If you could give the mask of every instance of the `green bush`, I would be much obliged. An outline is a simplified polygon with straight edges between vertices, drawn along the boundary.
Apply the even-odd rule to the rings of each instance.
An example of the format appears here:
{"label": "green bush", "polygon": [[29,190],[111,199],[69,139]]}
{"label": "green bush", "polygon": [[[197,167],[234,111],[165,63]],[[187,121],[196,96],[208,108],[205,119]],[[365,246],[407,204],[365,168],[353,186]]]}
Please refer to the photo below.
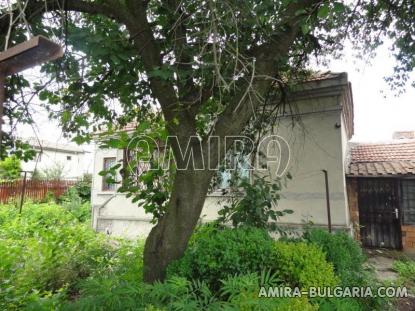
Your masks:
{"label": "green bush", "polygon": [[357,299],[349,298],[330,298],[328,299],[321,299],[318,304],[319,304],[319,310],[322,311],[357,311],[370,310],[374,310],[376,309],[369,308],[365,308],[361,305]]}
{"label": "green bush", "polygon": [[143,243],[140,241],[133,243],[126,241],[120,241],[121,244],[117,247],[117,252],[109,263],[105,267],[95,271],[89,278],[80,281],[76,288],[79,290],[80,297],[77,301],[64,304],[63,310],[94,310],[98,309],[107,310],[137,310],[137,308],[144,305],[144,301],[145,285],[141,282],[142,278],[142,265]]}
{"label": "green bush", "polygon": [[288,310],[297,311],[307,311],[318,310],[318,305],[312,305],[306,297],[286,298],[264,298],[259,295],[259,289],[262,285],[266,288],[278,286],[281,283],[276,274],[272,274],[269,272],[262,272],[261,274],[253,273],[229,277],[225,280],[223,280],[220,292],[220,297],[227,302],[227,306],[232,307],[232,310],[278,310],[283,311]]}
{"label": "green bush", "polygon": [[237,179],[231,183],[234,187],[232,190],[228,201],[218,213],[219,216],[217,222],[223,225],[230,224],[235,228],[243,226],[262,228],[272,232],[278,231],[283,234],[286,233],[277,226],[277,220],[284,215],[293,213],[293,211],[288,209],[280,210],[276,209],[277,203],[280,198],[280,193],[283,184],[281,180],[275,178],[271,180],[268,176],[259,176],[255,175],[253,181],[248,178]]}
{"label": "green bush", "polygon": [[242,273],[256,272],[261,271],[269,266],[270,262],[270,257],[273,245],[273,241],[266,231],[261,229],[245,227],[236,229],[216,227],[213,225],[204,225],[195,232],[183,257],[179,260],[171,264],[168,269],[168,275],[176,275],[184,277],[188,279],[198,279],[204,281],[215,289],[219,287],[221,279],[225,279],[230,276]]}
{"label": "green bush", "polygon": [[301,288],[309,288],[310,286],[321,287],[338,285],[339,281],[334,272],[332,264],[327,262],[323,251],[317,246],[303,242],[291,243],[280,241],[275,242],[272,256],[273,262],[273,267],[281,279],[289,286],[298,286]]}
{"label": "green bush", "polygon": [[139,282],[120,282],[119,278],[112,276],[90,282],[89,286],[82,291],[82,297],[74,303],[63,306],[62,310],[192,310],[236,310],[255,311],[259,310],[290,311],[311,311],[318,310],[318,305],[312,305],[306,297],[296,298],[262,298],[258,296],[258,289],[260,285],[271,286],[277,285],[272,280],[273,276],[266,273],[259,275],[254,273],[229,277],[221,282],[221,288],[217,293],[213,292],[205,282],[197,280],[191,281],[185,278],[174,276],[162,283],[158,282],[152,285],[143,284]]}
{"label": "green bush", "polygon": [[5,310],[20,309],[31,301],[52,295],[70,295],[78,290],[76,288],[79,281],[99,271],[101,272],[111,265],[116,258],[117,248],[108,242],[104,235],[97,234],[90,228],[60,206],[53,204],[24,204],[22,215],[18,214],[16,208],[11,205],[0,205],[0,251],[1,255],[0,266],[0,309]]}
{"label": "green bush", "polygon": [[280,311],[309,311],[318,310],[318,306],[311,305],[306,297],[298,298],[262,298],[258,296],[258,290],[260,285],[271,286],[275,286],[276,283],[267,283],[263,276],[255,273],[250,273],[241,275],[229,277],[221,282],[221,288],[217,294],[211,291],[209,287],[205,282],[199,281],[190,281],[184,278],[174,277],[163,283],[157,283],[147,289],[149,298],[148,302],[155,307],[161,308],[168,306],[167,310],[233,310],[256,311],[261,310],[265,311],[269,310]]}
{"label": "green bush", "polygon": [[410,260],[396,260],[393,264],[393,269],[397,272],[398,272],[399,276],[404,283],[410,286],[415,286],[415,262]]}
{"label": "green bush", "polygon": [[91,198],[92,177],[92,175],[90,174],[84,174],[81,180],[77,181],[74,187],[76,190],[79,196],[83,201],[84,202],[90,202]]}
{"label": "green bush", "polygon": [[331,262],[333,265],[336,273],[340,278],[343,286],[358,286],[363,285],[366,275],[363,265],[366,259],[359,244],[348,234],[341,232],[337,232],[333,234],[321,229],[312,229],[305,234],[306,240],[319,246],[325,253],[327,261]]}
{"label": "green bush", "polygon": [[85,222],[90,219],[91,213],[91,208],[89,202],[83,200],[80,196],[76,187],[71,187],[60,197],[59,201],[62,207],[72,214],[74,216],[81,222]]}
{"label": "green bush", "polygon": [[[335,272],[339,276],[342,286],[367,286],[371,287],[373,292],[376,292],[376,287],[381,286],[376,279],[374,274],[365,267],[366,256],[364,255],[360,246],[351,236],[343,232],[337,232],[332,234],[324,230],[318,229],[310,229],[304,236],[309,242],[322,248],[325,253],[327,261],[333,264]],[[367,297],[358,299],[326,299],[321,303],[322,307],[326,306],[324,310],[374,310],[383,309],[388,300],[374,297]]]}
{"label": "green bush", "polygon": [[310,286],[335,286],[339,281],[334,274],[332,265],[326,262],[324,254],[320,248],[312,243],[275,241],[262,229],[243,227],[237,229],[223,228],[212,225],[201,226],[192,237],[184,257],[170,266],[168,272],[169,278],[164,282],[151,285],[142,283],[143,243],[109,239],[95,232],[66,209],[54,204],[25,204],[21,216],[13,205],[0,205],[0,310],[153,310],[282,310],[303,311],[326,310],[375,310],[382,306],[371,300],[342,299],[264,298],[259,296],[259,287],[288,285],[306,288]]}
{"label": "green bush", "polygon": [[19,159],[15,156],[10,156],[1,161],[0,162],[0,181],[3,180],[15,180],[20,178],[21,164]]}

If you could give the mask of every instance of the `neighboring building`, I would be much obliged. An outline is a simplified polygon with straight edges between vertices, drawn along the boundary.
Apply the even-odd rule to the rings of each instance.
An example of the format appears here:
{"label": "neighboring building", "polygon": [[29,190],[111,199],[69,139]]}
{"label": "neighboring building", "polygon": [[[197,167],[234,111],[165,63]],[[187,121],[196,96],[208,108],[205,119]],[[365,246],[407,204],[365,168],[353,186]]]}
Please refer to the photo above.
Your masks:
{"label": "neighboring building", "polygon": [[381,144],[355,144],[351,149],[350,163],[347,174],[348,193],[351,217],[356,229],[356,237],[361,240],[363,245],[369,247],[383,247],[396,249],[415,250],[415,132],[400,132],[394,134],[395,141]]}
{"label": "neighboring building", "polygon": [[[316,226],[327,227],[328,223],[325,180],[323,170],[328,172],[331,215],[331,222],[334,229],[352,230],[346,192],[346,163],[347,143],[353,134],[353,106],[351,86],[345,73],[325,73],[303,84],[289,97],[291,109],[280,115],[278,128],[274,133],[284,138],[290,149],[289,158],[286,150],[282,153],[278,163],[274,163],[273,171],[281,171],[286,164],[293,178],[282,192],[282,198],[278,204],[278,209],[291,209],[295,213],[281,217],[279,224],[295,229],[301,228],[306,221],[312,221]],[[93,186],[92,188],[93,226],[96,230],[119,236],[134,237],[147,234],[153,225],[150,223],[151,217],[124,195],[116,192],[116,186],[107,184],[99,172],[115,163],[121,163],[126,152],[124,150],[96,148],[94,159]],[[222,191],[215,191],[207,196],[202,215],[204,221],[217,219],[217,212],[225,198]],[[221,187],[227,187],[224,182]]]}
{"label": "neighboring building", "polygon": [[51,142],[44,140],[38,140],[34,138],[28,138],[30,139],[25,139],[32,147],[36,151],[36,155],[33,160],[26,162],[22,162],[22,169],[24,170],[33,172],[35,169],[40,172],[56,168],[62,168],[64,179],[74,179],[82,177],[86,173],[88,172],[88,164],[85,156],[88,152],[77,146],[72,144],[63,144]]}

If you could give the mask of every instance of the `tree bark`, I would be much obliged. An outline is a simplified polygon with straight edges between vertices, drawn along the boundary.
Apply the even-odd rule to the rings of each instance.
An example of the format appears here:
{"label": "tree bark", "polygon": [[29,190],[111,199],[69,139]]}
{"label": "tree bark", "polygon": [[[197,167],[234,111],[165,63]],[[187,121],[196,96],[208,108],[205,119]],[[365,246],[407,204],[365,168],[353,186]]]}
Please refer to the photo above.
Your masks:
{"label": "tree bark", "polygon": [[208,170],[179,170],[176,174],[168,209],[166,213],[152,230],[146,240],[144,252],[144,281],[148,283],[152,283],[156,281],[161,281],[165,279],[167,266],[173,261],[180,258],[183,254],[186,248],[191,235],[199,219],[205,200],[209,185],[213,172]]}

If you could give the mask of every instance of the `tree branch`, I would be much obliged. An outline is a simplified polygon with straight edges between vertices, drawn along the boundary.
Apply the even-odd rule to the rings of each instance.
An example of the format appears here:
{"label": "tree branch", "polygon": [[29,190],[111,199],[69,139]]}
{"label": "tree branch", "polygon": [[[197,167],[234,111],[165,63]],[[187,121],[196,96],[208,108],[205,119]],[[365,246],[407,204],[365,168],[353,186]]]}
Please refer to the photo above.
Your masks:
{"label": "tree branch", "polygon": [[[57,11],[65,9],[67,10],[91,14],[99,14],[115,20],[120,23],[124,23],[125,14],[123,8],[117,0],[106,0],[99,3],[93,2],[89,2],[82,0],[48,0],[44,1],[28,0],[24,14],[25,14],[26,18],[29,23],[39,17],[47,11]],[[0,19],[0,35],[5,36],[10,27],[10,22],[6,15]],[[19,8],[17,8],[12,11],[13,16],[19,16],[20,12]]]}
{"label": "tree branch", "polygon": [[[278,61],[287,56],[290,49],[297,36],[300,29],[300,22],[304,15],[297,14],[303,10],[315,11],[315,7],[321,4],[322,0],[307,0],[292,2],[284,13],[285,17],[279,28],[280,30],[274,35],[270,41],[247,52],[247,54],[255,60],[255,72],[250,72],[256,77],[251,81],[250,76],[245,79],[241,79],[236,88],[240,92],[235,94],[223,113],[219,116],[211,135],[219,136],[221,141],[226,137],[230,137],[239,135],[252,116],[252,111],[256,109],[262,102],[258,97],[252,98],[241,91],[251,87],[257,94],[265,94],[271,85],[274,77],[278,72]],[[215,154],[210,154],[211,163],[218,162],[221,160],[215,158]],[[221,152],[218,154],[223,154],[226,152],[224,144],[220,143]],[[203,143],[209,143],[207,138]],[[212,149],[217,150],[215,145]]]}

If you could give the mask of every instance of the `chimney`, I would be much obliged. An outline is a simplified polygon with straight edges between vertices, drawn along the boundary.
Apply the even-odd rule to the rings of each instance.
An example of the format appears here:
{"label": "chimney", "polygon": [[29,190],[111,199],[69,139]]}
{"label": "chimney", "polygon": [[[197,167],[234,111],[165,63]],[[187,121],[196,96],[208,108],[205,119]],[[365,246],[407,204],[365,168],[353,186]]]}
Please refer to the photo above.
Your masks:
{"label": "chimney", "polygon": [[398,131],[393,133],[393,138],[394,140],[407,139],[415,139],[415,131]]}

